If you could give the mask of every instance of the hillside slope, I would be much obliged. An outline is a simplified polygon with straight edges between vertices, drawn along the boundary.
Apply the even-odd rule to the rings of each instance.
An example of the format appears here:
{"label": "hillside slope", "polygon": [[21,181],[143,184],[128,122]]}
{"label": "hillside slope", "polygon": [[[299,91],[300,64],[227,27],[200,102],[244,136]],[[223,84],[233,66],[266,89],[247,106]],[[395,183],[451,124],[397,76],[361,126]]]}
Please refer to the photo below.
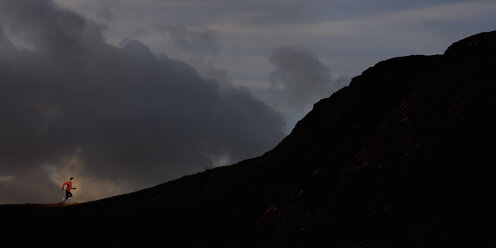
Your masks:
{"label": "hillside slope", "polygon": [[137,192],[68,207],[0,206],[0,218],[10,227],[6,237],[30,235],[40,242],[51,242],[54,230],[63,230],[65,225],[71,225],[74,235],[64,238],[72,240],[148,245],[156,244],[182,246],[268,246],[283,247],[294,246],[361,247],[447,247],[464,242],[471,244],[494,244],[495,204],[496,79],[496,32],[478,34],[455,43],[443,55],[399,57],[380,62],[353,79],[349,86],[316,103],[313,109],[277,147],[260,157],[186,177]]}

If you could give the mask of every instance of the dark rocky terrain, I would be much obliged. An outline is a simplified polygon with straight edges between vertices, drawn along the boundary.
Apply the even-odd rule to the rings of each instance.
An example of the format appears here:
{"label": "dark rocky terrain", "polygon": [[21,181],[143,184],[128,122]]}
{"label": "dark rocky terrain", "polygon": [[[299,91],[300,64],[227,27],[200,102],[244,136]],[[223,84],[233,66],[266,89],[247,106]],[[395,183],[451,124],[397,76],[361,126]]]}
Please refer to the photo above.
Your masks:
{"label": "dark rocky terrain", "polygon": [[472,36],[451,45],[443,55],[399,57],[380,62],[353,79],[350,85],[315,104],[313,109],[276,148],[261,156],[230,166],[213,169],[133,193],[67,207],[38,205],[0,205],[0,217],[5,228],[1,239],[63,245],[63,240],[75,244],[85,243],[99,245],[105,243],[135,246],[254,247],[449,247],[466,244],[472,247],[493,247],[495,243],[496,155],[496,31]]}

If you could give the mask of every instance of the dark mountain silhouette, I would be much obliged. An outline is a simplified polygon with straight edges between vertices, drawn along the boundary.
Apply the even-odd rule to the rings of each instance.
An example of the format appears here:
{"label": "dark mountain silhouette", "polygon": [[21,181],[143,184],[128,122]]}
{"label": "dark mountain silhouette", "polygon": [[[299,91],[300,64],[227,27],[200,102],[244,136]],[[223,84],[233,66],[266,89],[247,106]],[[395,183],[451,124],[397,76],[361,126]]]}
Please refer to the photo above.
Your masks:
{"label": "dark mountain silhouette", "polygon": [[[67,207],[36,205],[0,205],[0,215],[5,231],[3,237],[29,237],[28,241],[61,244],[62,240],[99,245],[103,242],[136,245],[223,247],[449,247],[466,243],[474,247],[494,246],[496,215],[495,197],[496,85],[496,31],[474,35],[451,45],[443,55],[399,57],[380,62],[353,79],[348,86],[315,104],[313,109],[276,148],[261,156],[230,166],[213,169],[133,193]],[[74,230],[65,235],[61,233],[70,226]]]}

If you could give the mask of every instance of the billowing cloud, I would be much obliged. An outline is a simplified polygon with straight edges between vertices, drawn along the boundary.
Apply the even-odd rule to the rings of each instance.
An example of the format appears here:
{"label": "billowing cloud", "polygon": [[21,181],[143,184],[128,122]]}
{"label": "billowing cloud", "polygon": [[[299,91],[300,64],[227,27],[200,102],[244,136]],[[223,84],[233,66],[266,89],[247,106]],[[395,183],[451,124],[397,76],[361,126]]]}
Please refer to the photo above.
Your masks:
{"label": "billowing cloud", "polygon": [[[79,200],[87,200],[149,186],[209,167],[258,155],[276,145],[283,135],[283,121],[280,115],[265,104],[255,99],[247,89],[232,87],[220,87],[218,81],[205,79],[186,63],[172,59],[163,54],[156,54],[140,41],[126,38],[118,47],[104,42],[101,27],[73,12],[59,7],[47,0],[0,0],[0,202],[51,201],[59,198],[60,182],[73,175],[79,183]],[[188,40],[187,32],[182,44],[194,46],[194,40]]]}
{"label": "billowing cloud", "polygon": [[184,51],[200,57],[210,54],[218,54],[219,50],[218,43],[217,39],[213,31],[201,26],[195,25],[180,25],[176,26],[166,26],[162,28],[172,35],[175,46]]}
{"label": "billowing cloud", "polygon": [[278,98],[281,103],[291,109],[305,109],[310,107],[317,101],[328,96],[339,88],[343,86],[343,80],[332,80],[330,69],[321,63],[316,56],[302,48],[294,47],[279,47],[273,51],[270,57],[270,61],[275,69],[270,75],[270,79],[275,95],[279,96]]}
{"label": "billowing cloud", "polygon": [[182,52],[184,58],[189,65],[193,66],[198,73],[202,78],[216,80],[220,85],[220,87],[228,87],[232,86],[232,82],[228,74],[225,70],[215,66],[214,61],[217,57],[220,51],[218,38],[215,31],[200,25],[186,25],[168,26],[164,26],[157,28],[169,34],[174,44],[174,47]]}

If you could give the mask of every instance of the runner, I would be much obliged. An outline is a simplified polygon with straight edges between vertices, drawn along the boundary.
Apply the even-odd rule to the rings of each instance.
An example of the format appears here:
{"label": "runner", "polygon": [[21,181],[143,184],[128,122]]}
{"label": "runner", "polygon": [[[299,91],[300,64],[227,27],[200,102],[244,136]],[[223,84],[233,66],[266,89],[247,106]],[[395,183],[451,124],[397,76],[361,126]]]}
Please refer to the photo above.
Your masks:
{"label": "runner", "polygon": [[[74,179],[72,176],[69,181],[65,182],[62,186],[62,190],[65,190],[65,196],[63,198],[61,203],[63,203],[70,197],[72,197],[72,193],[70,191],[73,189],[77,189],[74,187],[72,187],[72,183]],[[67,187],[64,186],[68,185],[67,186]]]}

